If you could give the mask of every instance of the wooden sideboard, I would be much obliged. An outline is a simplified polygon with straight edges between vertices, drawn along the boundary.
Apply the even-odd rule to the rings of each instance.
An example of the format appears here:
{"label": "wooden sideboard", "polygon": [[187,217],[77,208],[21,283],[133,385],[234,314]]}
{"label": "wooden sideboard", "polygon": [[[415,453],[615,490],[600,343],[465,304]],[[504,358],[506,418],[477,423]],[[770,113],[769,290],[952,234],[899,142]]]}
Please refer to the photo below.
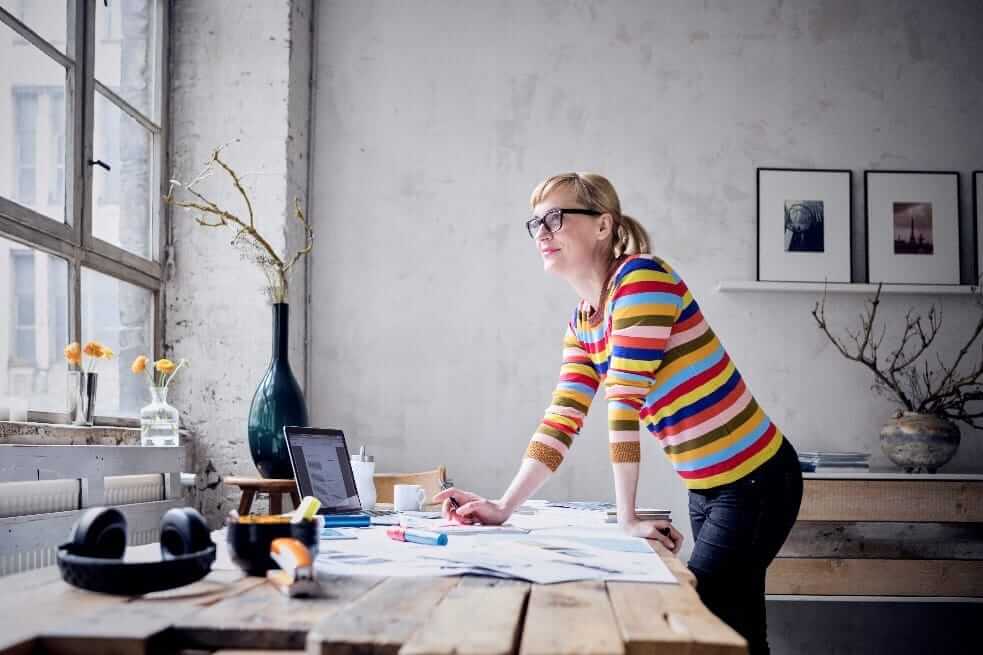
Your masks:
{"label": "wooden sideboard", "polygon": [[983,598],[983,474],[913,474],[872,472],[868,473],[804,473],[804,495],[798,519],[784,546],[768,571],[766,593],[776,596],[871,596]]}

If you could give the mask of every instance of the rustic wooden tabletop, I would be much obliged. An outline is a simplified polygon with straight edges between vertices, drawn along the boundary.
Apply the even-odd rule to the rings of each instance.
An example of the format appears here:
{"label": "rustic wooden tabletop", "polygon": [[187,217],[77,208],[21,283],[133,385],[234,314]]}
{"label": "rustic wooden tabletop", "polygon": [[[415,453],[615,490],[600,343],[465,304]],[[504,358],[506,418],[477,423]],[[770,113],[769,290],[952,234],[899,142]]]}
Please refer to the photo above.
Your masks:
{"label": "rustic wooden tabletop", "polygon": [[[746,653],[745,641],[702,605],[695,590],[693,576],[679,560],[659,544],[651,543],[681,584],[606,583],[591,581],[546,585],[479,577],[409,578],[330,577],[322,579],[323,597],[315,599],[287,599],[264,580],[227,569],[213,570],[205,579],[186,587],[136,598],[122,598],[82,591],[65,584],[53,566],[0,578],[0,654],[55,653],[200,653],[232,650],[303,651],[310,653],[497,654]],[[155,553],[155,544],[130,550]],[[216,533],[218,548],[225,549],[225,541]]]}

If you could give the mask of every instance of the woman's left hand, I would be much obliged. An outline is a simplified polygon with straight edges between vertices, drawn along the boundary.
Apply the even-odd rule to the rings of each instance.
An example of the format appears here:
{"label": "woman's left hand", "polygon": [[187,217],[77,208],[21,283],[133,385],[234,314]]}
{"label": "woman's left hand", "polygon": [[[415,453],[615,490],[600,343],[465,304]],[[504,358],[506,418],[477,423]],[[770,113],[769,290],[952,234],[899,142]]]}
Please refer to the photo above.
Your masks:
{"label": "woman's left hand", "polygon": [[656,539],[674,554],[680,550],[684,538],[682,534],[675,529],[670,521],[662,520],[641,520],[634,518],[620,524],[622,529],[631,536],[649,539]]}

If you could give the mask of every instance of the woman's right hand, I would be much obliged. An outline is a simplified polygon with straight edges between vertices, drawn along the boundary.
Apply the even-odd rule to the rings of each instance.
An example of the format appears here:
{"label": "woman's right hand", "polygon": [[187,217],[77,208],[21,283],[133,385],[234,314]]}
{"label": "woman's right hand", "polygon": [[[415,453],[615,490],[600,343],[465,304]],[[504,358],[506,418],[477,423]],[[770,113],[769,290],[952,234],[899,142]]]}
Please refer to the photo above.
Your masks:
{"label": "woman's right hand", "polygon": [[[444,519],[463,524],[471,524],[478,523],[486,525],[499,525],[503,523],[510,517],[511,513],[501,501],[491,500],[482,497],[476,494],[451,487],[440,492],[433,497],[433,502],[442,502],[442,515]],[[452,497],[459,505],[456,509],[451,502]]]}

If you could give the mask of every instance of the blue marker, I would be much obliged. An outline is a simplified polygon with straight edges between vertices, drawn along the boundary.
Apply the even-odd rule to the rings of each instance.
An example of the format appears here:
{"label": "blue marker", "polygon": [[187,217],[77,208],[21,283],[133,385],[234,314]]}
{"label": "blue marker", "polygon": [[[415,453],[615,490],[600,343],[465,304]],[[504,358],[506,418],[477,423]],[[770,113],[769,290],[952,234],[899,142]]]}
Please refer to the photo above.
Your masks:
{"label": "blue marker", "polygon": [[385,531],[391,539],[427,545],[436,545],[443,546],[448,544],[448,537],[446,533],[410,528],[405,528],[398,526],[392,526]]}

